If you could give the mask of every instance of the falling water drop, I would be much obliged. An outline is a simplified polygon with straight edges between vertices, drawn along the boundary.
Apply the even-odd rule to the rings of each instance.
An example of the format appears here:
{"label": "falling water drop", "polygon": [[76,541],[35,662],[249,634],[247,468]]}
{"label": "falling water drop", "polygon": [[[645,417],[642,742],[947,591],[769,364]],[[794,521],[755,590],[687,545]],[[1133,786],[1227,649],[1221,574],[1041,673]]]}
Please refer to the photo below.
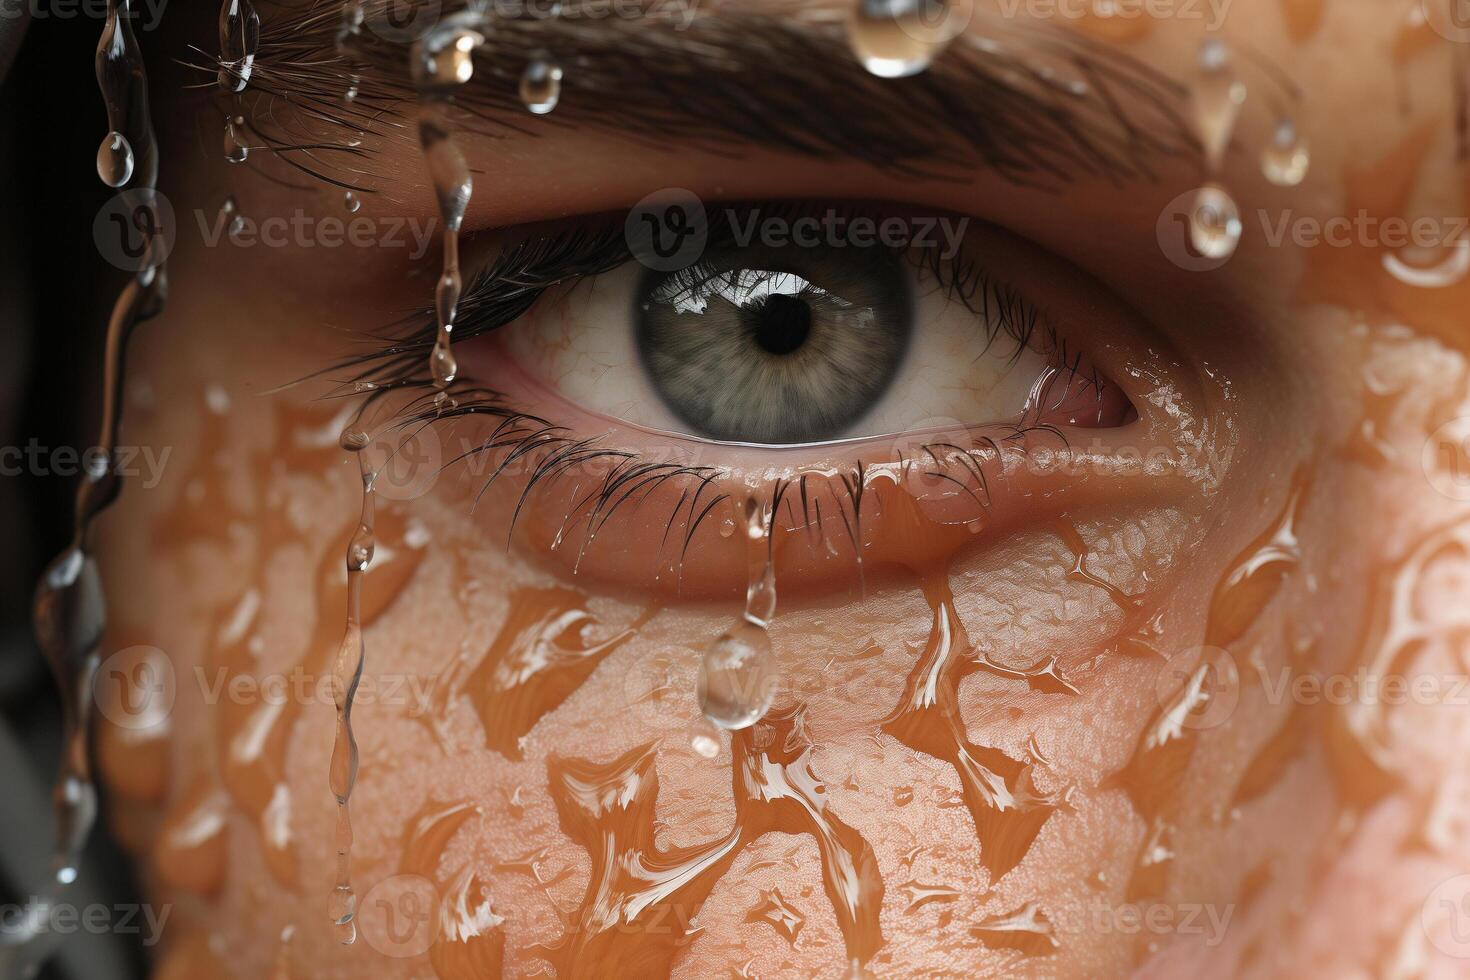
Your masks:
{"label": "falling water drop", "polygon": [[218,17],[218,30],[220,49],[220,62],[217,74],[217,84],[225,91],[239,93],[247,87],[252,73],[259,40],[259,18],[249,0],[223,0]]}
{"label": "falling water drop", "polygon": [[223,141],[224,155],[227,162],[234,164],[244,163],[248,158],[250,148],[240,139],[240,131],[244,126],[244,120],[242,116],[226,117]]}
{"label": "falling water drop", "polygon": [[361,209],[361,202],[354,192],[349,190],[345,192],[343,200],[345,209],[350,213],[355,214]]}
{"label": "falling water drop", "polygon": [[1309,151],[1305,139],[1300,136],[1293,121],[1289,119],[1282,119],[1276,126],[1271,140],[1262,151],[1262,169],[1264,176],[1274,184],[1284,187],[1296,186],[1303,180],[1308,170],[1310,161]]}
{"label": "falling water drop", "polygon": [[1232,197],[1219,184],[1207,183],[1198,190],[1189,218],[1190,243],[1198,253],[1212,259],[1224,259],[1233,254],[1241,235],[1242,227],[1237,207]]}
{"label": "falling water drop", "polygon": [[354,699],[365,663],[365,646],[361,615],[363,581],[375,551],[374,517],[375,513],[374,474],[363,451],[371,441],[367,431],[347,427],[339,437],[340,448],[357,456],[362,488],[359,523],[347,546],[345,561],[347,576],[347,612],[343,637],[333,665],[332,686],[337,715],[336,733],[330,764],[329,783],[338,806],[336,833],[337,881],[329,897],[329,913],[339,942],[352,945],[356,938],[356,897],[351,883],[350,870],[353,835],[350,814],[350,801],[358,770],[359,758],[351,717]]}
{"label": "falling water drop", "polygon": [[906,77],[924,71],[953,38],[962,26],[949,0],[858,0],[848,23],[849,44],[860,63],[873,75],[886,78]]}
{"label": "falling water drop", "polygon": [[705,652],[699,678],[698,695],[702,711],[712,723],[726,729],[746,728],[763,716],[773,700],[778,679],[773,652],[767,630],[753,623],[742,621],[731,630],[718,637]]}
{"label": "falling water drop", "polygon": [[[473,192],[473,180],[464,156],[454,141],[449,114],[451,87],[470,78],[473,49],[485,40],[482,34],[465,26],[464,15],[453,16],[415,44],[410,55],[420,95],[419,130],[420,142],[444,226],[442,241],[442,270],[435,289],[436,337],[429,364],[432,382],[441,389],[451,384],[459,371],[451,349],[452,332],[462,288],[458,242],[459,232]],[[446,75],[442,69],[453,51],[461,52],[465,69]]]}
{"label": "falling water drop", "polygon": [[1246,87],[1235,75],[1226,44],[1218,38],[1211,38],[1201,45],[1199,59],[1200,70],[1192,92],[1192,105],[1197,134],[1203,148],[1207,171],[1211,174],[1218,172],[1236,120],[1246,96]]}
{"label": "falling water drop", "polygon": [[98,175],[107,186],[115,188],[123,186],[131,178],[134,168],[134,158],[132,149],[125,136],[121,132],[113,131],[107,135],[99,146],[96,163]]}
{"label": "falling water drop", "polygon": [[[106,336],[98,465],[87,466],[75,493],[73,539],[40,576],[32,608],[35,637],[57,683],[62,708],[60,765],[52,796],[55,845],[50,857],[54,883],[22,911],[20,929],[11,929],[0,949],[0,975],[33,977],[56,944],[55,930],[41,928],[46,912],[78,877],[80,856],[96,818],[96,799],[90,751],[91,716],[95,705],[93,686],[106,619],[106,601],[94,554],[94,521],[118,497],[123,473],[114,463],[124,403],[124,364],[131,335],[138,324],[162,310],[166,295],[166,271],[152,262],[127,281],[113,305]],[[109,135],[118,133],[135,156],[127,180],[136,176],[135,186],[151,192],[157,183],[157,144],[150,117],[146,71],[125,2],[107,0],[107,15],[95,55],[96,78],[108,113]],[[145,227],[145,246],[151,251],[153,221]],[[104,179],[117,173],[116,167],[98,168]]]}
{"label": "falling water drop", "polygon": [[721,728],[736,729],[748,727],[764,715],[773,702],[779,682],[779,671],[767,627],[774,615],[777,597],[770,534],[775,518],[752,496],[746,500],[745,519],[749,576],[744,617],[734,628],[716,638],[705,651],[699,674],[697,692],[701,709],[708,720]]}
{"label": "falling water drop", "polygon": [[528,110],[536,114],[545,114],[551,112],[559,102],[563,72],[562,67],[555,61],[543,56],[533,58],[527,65],[520,81],[519,92],[521,100]]}

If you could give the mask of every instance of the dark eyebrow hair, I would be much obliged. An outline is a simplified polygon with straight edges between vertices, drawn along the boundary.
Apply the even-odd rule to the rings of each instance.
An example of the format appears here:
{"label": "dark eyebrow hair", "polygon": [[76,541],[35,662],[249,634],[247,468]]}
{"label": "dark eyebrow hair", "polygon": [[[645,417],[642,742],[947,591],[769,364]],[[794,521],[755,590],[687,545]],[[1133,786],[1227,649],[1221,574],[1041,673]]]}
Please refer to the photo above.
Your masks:
{"label": "dark eyebrow hair", "polygon": [[[1000,21],[990,37],[963,34],[920,75],[890,80],[867,73],[848,48],[841,12],[826,9],[721,7],[686,21],[663,0],[642,0],[648,11],[640,17],[608,16],[530,16],[497,19],[475,57],[475,76],[456,96],[468,130],[501,136],[586,127],[662,148],[674,145],[734,156],[748,144],[818,158],[851,159],[903,174],[938,178],[985,167],[1018,184],[1046,184],[1099,176],[1115,184],[1153,177],[1158,158],[1197,154],[1197,142],[1183,116],[1184,86],[1110,45],[1049,25]],[[260,50],[244,103],[253,132],[267,148],[314,177],[357,190],[374,190],[371,155],[356,135],[416,143],[409,117],[415,94],[407,72],[409,43],[388,40],[364,26],[350,45],[351,64],[336,50],[341,5],[308,0],[309,5],[274,3],[263,6]],[[518,99],[519,76],[534,52],[549,52],[565,69],[560,105],[547,116],[531,116]],[[361,74],[356,100],[343,100],[352,70]],[[219,63],[212,52],[200,67],[213,74]],[[609,0],[565,0],[569,4],[608,4]]]}

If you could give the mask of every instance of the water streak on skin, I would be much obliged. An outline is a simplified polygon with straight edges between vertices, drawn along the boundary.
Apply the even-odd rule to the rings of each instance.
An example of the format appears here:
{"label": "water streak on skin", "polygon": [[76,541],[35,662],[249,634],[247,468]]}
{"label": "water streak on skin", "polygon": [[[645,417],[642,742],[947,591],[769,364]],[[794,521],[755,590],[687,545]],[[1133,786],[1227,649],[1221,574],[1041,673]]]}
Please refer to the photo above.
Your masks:
{"label": "water streak on skin", "polygon": [[427,956],[439,980],[484,980],[502,975],[505,943],[501,917],[495,913],[486,888],[468,865],[451,875],[447,887],[438,872],[445,849],[461,827],[481,810],[467,801],[447,803],[429,802],[422,808],[406,830],[398,869],[400,874],[421,876],[434,882],[442,898],[438,912],[437,930]]}
{"label": "water streak on skin", "polygon": [[599,642],[589,642],[585,634],[598,623],[586,607],[585,594],[564,588],[521,588],[510,594],[510,609],[482,661],[466,680],[489,747],[513,760],[524,758],[519,742],[547,714],[559,707],[609,654],[626,642],[653,615],[650,609],[631,626]]}
{"label": "water streak on skin", "polygon": [[1301,559],[1296,527],[1310,481],[1310,471],[1302,469],[1293,477],[1286,501],[1274,521],[1233,560],[1213,592],[1206,623],[1205,641],[1198,662],[1144,727],[1129,761],[1109,781],[1123,788],[1148,829],[1128,889],[1129,901],[1159,895],[1173,860],[1172,821],[1180,787],[1197,744],[1200,728],[1195,719],[1213,700],[1211,685],[1226,678],[1225,648],[1241,639],[1281,588],[1286,576],[1297,568]]}
{"label": "water streak on skin", "polygon": [[[1435,609],[1432,616],[1425,616],[1420,591],[1434,564],[1444,558],[1470,562],[1470,522],[1461,518],[1429,534],[1402,559],[1382,569],[1375,577],[1361,635],[1364,639],[1358,662],[1363,668],[1364,680],[1412,674],[1411,665],[1421,658],[1439,654],[1459,664],[1457,649],[1470,637],[1470,614],[1462,610],[1448,622],[1444,609]],[[1330,762],[1340,791],[1351,801],[1362,806],[1369,805],[1400,784],[1404,765],[1397,759],[1389,734],[1388,707],[1382,698],[1359,693],[1335,707],[1327,728],[1327,744]]]}
{"label": "water streak on skin", "polygon": [[991,948],[1015,949],[1029,956],[1048,955],[1060,946],[1050,919],[1037,903],[1030,902],[1011,912],[988,916],[971,927],[970,934]]}
{"label": "water streak on skin", "polygon": [[210,776],[202,774],[195,778],[189,789],[167,814],[157,835],[153,863],[160,877],[170,886],[205,897],[214,897],[224,882],[226,867],[226,797]]}
{"label": "water streak on skin", "polygon": [[1066,572],[1068,581],[1082,582],[1102,590],[1127,617],[1137,613],[1141,604],[1140,598],[1124,592],[1117,586],[1088,571],[1085,564],[1091,552],[1075,526],[1070,521],[1060,520],[1054,523],[1053,528],[1075,560],[1073,567]]}
{"label": "water streak on skin", "polygon": [[929,640],[906,684],[900,704],[883,724],[883,731],[913,749],[952,764],[959,776],[963,797],[973,819],[981,848],[981,858],[993,883],[1019,864],[1058,805],[1057,798],[1040,793],[1032,782],[1032,767],[994,748],[978,746],[970,741],[958,705],[959,681],[978,668],[977,661],[965,655],[971,648],[955,608],[946,575],[933,573],[924,580],[924,591],[934,615]]}
{"label": "water streak on skin", "polygon": [[849,965],[859,970],[884,943],[878,916],[884,889],[873,850],[857,832],[829,811],[825,786],[811,770],[812,744],[804,731],[804,707],[774,710],[750,727],[731,734],[736,823],[727,836],[706,844],[660,851],[653,840],[658,787],[653,744],[641,745],[608,764],[554,757],[548,761],[552,793],[564,833],[583,844],[593,861],[585,900],[561,939],[543,952],[561,979],[607,975],[667,976],[677,956],[694,938],[690,923],[716,883],[745,847],[769,832],[812,835],[821,856],[824,887],[842,933]]}
{"label": "water streak on skin", "polygon": [[[281,403],[276,406],[272,438],[237,470],[231,458],[212,453],[200,453],[183,477],[181,498],[155,526],[161,546],[174,552],[202,545],[231,547],[230,527],[238,522],[253,527],[256,539],[275,547],[253,551],[240,578],[249,585],[236,602],[217,615],[206,663],[212,673],[205,679],[225,691],[241,680],[258,680],[263,671],[253,642],[274,556],[282,549],[312,546],[311,528],[288,510],[291,495],[261,487],[242,493],[241,473],[318,473],[332,480],[344,454],[336,439],[342,423],[317,407]],[[222,698],[210,708],[215,721],[220,777],[233,799],[258,830],[265,864],[280,885],[294,890],[299,884],[292,825],[292,801],[284,766],[291,732],[303,706],[293,687],[284,698]],[[413,577],[424,554],[422,546],[410,542],[407,522],[397,508],[385,508],[379,516],[379,544],[374,571],[363,592],[361,620],[366,627],[386,610]],[[306,691],[313,694],[340,637],[336,615],[345,602],[345,578],[340,553],[331,547],[318,553],[316,574],[316,621],[311,638],[289,677],[301,676]],[[202,414],[200,445],[227,445],[231,442],[228,412],[213,406]]]}
{"label": "water streak on skin", "polygon": [[[226,696],[215,708],[221,778],[234,799],[258,830],[267,867],[283,886],[294,889],[298,885],[297,862],[291,830],[292,799],[286,776],[286,759],[291,732],[303,709],[302,700],[292,694],[282,699],[249,699],[241,703]],[[360,622],[365,629],[384,613],[413,580],[426,550],[410,543],[409,524],[401,509],[385,508],[377,517],[378,546],[372,575],[367,577],[361,599]],[[318,681],[329,668],[340,636],[336,614],[345,606],[345,585],[341,555],[329,548],[320,557],[316,574],[317,616],[313,634],[290,676],[301,676],[313,694],[321,689]],[[226,686],[236,678],[257,676],[262,669],[250,643],[255,630],[248,627],[237,632],[222,629],[210,659]],[[266,521],[265,534],[273,527],[283,530],[276,517]],[[241,613],[237,610],[222,618],[225,623]]]}
{"label": "water streak on skin", "polygon": [[[1343,247],[1303,249],[1304,269],[1295,302],[1304,305],[1320,303],[1355,311],[1371,324],[1409,324],[1455,350],[1465,350],[1464,310],[1470,305],[1470,275],[1438,288],[1424,288],[1400,280],[1385,267],[1383,259],[1389,253],[1374,236],[1356,236]],[[1413,129],[1373,164],[1345,166],[1342,215],[1362,215],[1379,222],[1414,214],[1411,202],[1425,162],[1440,136],[1443,123],[1429,119]],[[1425,28],[1433,42],[1444,43],[1431,29]],[[1461,177],[1470,183],[1470,170]]]}
{"label": "water streak on skin", "polygon": [[908,896],[908,903],[904,914],[911,914],[928,905],[938,903],[950,903],[956,901],[963,894],[954,888],[944,885],[927,884],[914,880],[897,887]]}
{"label": "water streak on skin", "polygon": [[768,890],[762,890],[760,902],[748,911],[745,919],[747,923],[767,923],[789,942],[794,945],[805,923],[805,917],[782,896],[778,888],[774,887]]}

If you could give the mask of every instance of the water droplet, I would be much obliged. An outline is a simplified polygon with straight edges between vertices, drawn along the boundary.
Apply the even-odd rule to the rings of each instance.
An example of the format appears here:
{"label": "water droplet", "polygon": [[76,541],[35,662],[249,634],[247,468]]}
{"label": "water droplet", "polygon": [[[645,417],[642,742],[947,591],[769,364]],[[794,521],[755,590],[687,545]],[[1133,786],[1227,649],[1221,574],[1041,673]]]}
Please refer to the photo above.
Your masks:
{"label": "water droplet", "polygon": [[721,538],[730,538],[734,533],[736,525],[733,517],[728,515],[723,518],[718,527],[718,533]]}
{"label": "water droplet", "polygon": [[353,191],[345,191],[344,198],[344,206],[348,213],[357,213],[361,207],[361,202]]}
{"label": "water droplet", "polygon": [[1234,251],[1240,239],[1242,228],[1237,206],[1230,195],[1217,184],[1206,184],[1199,189],[1189,220],[1190,245],[1201,255],[1214,259],[1228,258]]}
{"label": "water droplet", "polygon": [[526,67],[520,82],[519,92],[521,100],[532,113],[543,114],[551,112],[556,106],[559,100],[563,75],[563,70],[557,62],[543,57],[536,57],[531,60]]}
{"label": "water droplet", "polygon": [[767,630],[752,623],[742,621],[734,629],[716,638],[705,651],[698,681],[698,699],[705,718],[722,728],[737,729],[748,727],[765,714],[774,699],[778,680],[775,657]]}
{"label": "water droplet", "polygon": [[220,49],[220,62],[217,74],[217,83],[222,90],[239,93],[246,88],[253,70],[259,38],[259,18],[249,0],[223,0],[218,19],[218,30]]}
{"label": "water droplet", "polygon": [[691,745],[695,752],[706,759],[712,759],[718,756],[720,749],[720,743],[709,735],[699,733],[691,737]]}
{"label": "water droplet", "polygon": [[1384,250],[1380,255],[1384,270],[1402,283],[1419,288],[1443,288],[1461,281],[1470,270],[1470,238],[1459,238],[1448,247],[1430,248],[1409,247],[1397,252]]}
{"label": "water droplet", "polygon": [[848,24],[849,43],[860,63],[873,75],[886,78],[906,77],[923,71],[965,25],[948,0],[858,0]]}
{"label": "water droplet", "polygon": [[359,452],[369,445],[370,437],[366,431],[359,429],[344,429],[339,438],[339,444],[343,450],[355,453]]}
{"label": "water droplet", "polygon": [[458,372],[457,361],[448,344],[436,342],[430,358],[431,375],[435,386],[444,387],[452,383]]}
{"label": "water droplet", "polygon": [[99,146],[96,163],[99,177],[108,187],[119,188],[128,182],[134,172],[134,157],[132,149],[125,136],[119,132],[114,131],[109,133]]}
{"label": "water droplet", "polygon": [[1303,180],[1308,170],[1310,161],[1309,151],[1305,140],[1299,136],[1294,123],[1288,119],[1282,119],[1275,127],[1272,139],[1262,151],[1262,168],[1264,176],[1274,184],[1285,187],[1295,186]]}
{"label": "water droplet", "polygon": [[241,139],[240,132],[244,126],[244,117],[236,116],[226,118],[223,142],[225,159],[230,163],[235,164],[243,163],[248,159],[249,148]]}
{"label": "water droplet", "polygon": [[1216,37],[1202,43],[1199,60],[1200,70],[1192,92],[1192,105],[1197,134],[1201,142],[1208,171],[1213,174],[1218,171],[1246,93],[1246,87],[1235,75],[1225,43]]}
{"label": "water droplet", "polygon": [[411,57],[411,67],[414,83],[420,87],[452,88],[468,82],[474,75],[473,52],[485,42],[484,36],[476,30],[446,22],[415,43]]}

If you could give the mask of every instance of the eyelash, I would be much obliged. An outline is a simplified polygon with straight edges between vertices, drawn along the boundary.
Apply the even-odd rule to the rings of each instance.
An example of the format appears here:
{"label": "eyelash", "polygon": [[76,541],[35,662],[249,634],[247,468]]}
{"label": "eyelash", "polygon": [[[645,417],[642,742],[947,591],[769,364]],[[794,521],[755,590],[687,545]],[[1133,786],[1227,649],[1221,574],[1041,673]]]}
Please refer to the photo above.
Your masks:
{"label": "eyelash", "polygon": [[[600,436],[580,439],[554,422],[515,408],[502,393],[485,386],[458,390],[448,405],[437,405],[425,361],[436,336],[432,311],[426,307],[378,333],[376,349],[345,358],[316,376],[347,376],[332,396],[364,395],[361,411],[394,392],[419,391],[385,423],[404,432],[473,417],[496,420],[493,432],[475,447],[444,463],[446,468],[476,455],[505,453],[482,483],[477,499],[509,468],[529,460],[532,464],[509,527],[507,545],[532,494],[570,470],[606,465],[607,471],[595,488],[569,507],[561,522],[563,531],[584,520],[583,550],[623,505],[646,497],[673,479],[689,481],[665,520],[664,545],[682,522],[679,568],[698,528],[729,494],[710,492],[722,474],[722,467],[648,459],[636,452],[599,445]],[[467,282],[455,331],[456,344],[487,335],[520,319],[548,290],[612,271],[633,258],[624,237],[624,214],[531,232],[515,240]],[[1069,355],[1066,344],[1032,302],[1011,285],[994,279],[962,249],[948,256],[931,249],[893,249],[940,286],[947,299],[962,303],[986,332],[986,350],[1007,342],[1013,361],[1030,347],[1046,356],[1061,373],[1078,372],[1083,357]],[[821,533],[827,520],[839,520],[855,549],[862,532],[865,465],[860,459],[847,472],[822,480],[834,501],[825,509],[805,476],[792,488],[780,481],[764,490],[779,503],[785,490],[788,524]],[[905,464],[964,486],[947,472],[958,465],[988,498],[989,489],[983,466],[998,456],[1000,444],[1024,448],[1029,437],[1042,433],[1067,446],[1066,434],[1052,426],[1021,421],[969,451],[950,442],[920,446]],[[740,207],[796,218],[812,210],[811,203],[785,202]],[[881,214],[850,203],[841,207],[847,217]],[[1105,382],[1095,373],[1084,379],[1103,398]],[[727,244],[715,235],[709,248]]]}

